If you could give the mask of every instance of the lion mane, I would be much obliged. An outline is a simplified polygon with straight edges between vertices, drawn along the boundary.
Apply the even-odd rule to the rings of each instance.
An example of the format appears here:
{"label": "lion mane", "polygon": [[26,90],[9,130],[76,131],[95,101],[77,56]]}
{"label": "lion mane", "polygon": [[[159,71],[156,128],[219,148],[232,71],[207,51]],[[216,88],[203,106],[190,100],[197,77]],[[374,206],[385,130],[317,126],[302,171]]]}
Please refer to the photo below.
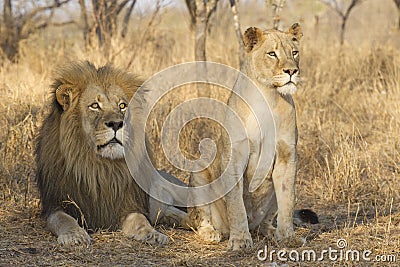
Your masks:
{"label": "lion mane", "polygon": [[[57,70],[55,80],[51,87],[52,91],[48,114],[38,135],[36,151],[37,173],[37,181],[42,207],[42,216],[47,217],[58,210],[62,210],[78,220],[79,224],[90,230],[104,229],[115,230],[121,227],[121,218],[135,212],[147,215],[148,198],[135,182],[129,171],[124,158],[109,158],[99,156],[89,144],[82,123],[84,116],[79,108],[80,102],[84,100],[83,92],[90,85],[108,86],[115,85],[121,88],[128,101],[143,82],[134,75],[108,66],[97,68],[89,61],[69,64]],[[63,90],[63,94],[56,95],[58,90]]]}

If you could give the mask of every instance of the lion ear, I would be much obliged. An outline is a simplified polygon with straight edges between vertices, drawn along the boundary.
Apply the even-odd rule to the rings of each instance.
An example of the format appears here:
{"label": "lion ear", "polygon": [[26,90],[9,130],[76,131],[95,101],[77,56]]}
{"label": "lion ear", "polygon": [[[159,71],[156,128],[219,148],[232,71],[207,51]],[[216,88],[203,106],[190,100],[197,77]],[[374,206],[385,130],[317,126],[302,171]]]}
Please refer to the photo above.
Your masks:
{"label": "lion ear", "polygon": [[301,27],[299,24],[300,23],[294,23],[287,31],[286,33],[290,35],[291,35],[292,42],[293,41],[298,42],[301,38],[303,35]]}
{"label": "lion ear", "polygon": [[260,42],[265,39],[263,32],[258,28],[254,27],[250,27],[245,31],[243,39],[244,45],[246,49],[247,52],[249,52]]}
{"label": "lion ear", "polygon": [[63,84],[59,86],[58,86],[55,93],[56,95],[57,102],[61,105],[64,111],[68,109],[71,104],[72,99],[72,95],[73,91],[72,86],[68,84]]}

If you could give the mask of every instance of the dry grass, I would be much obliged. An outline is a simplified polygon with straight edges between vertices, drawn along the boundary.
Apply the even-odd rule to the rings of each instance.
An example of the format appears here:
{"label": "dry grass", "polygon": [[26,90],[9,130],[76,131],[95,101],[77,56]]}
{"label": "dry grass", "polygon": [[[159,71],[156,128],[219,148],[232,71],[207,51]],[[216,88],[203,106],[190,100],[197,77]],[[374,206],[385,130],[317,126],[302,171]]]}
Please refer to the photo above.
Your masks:
{"label": "dry grass", "polygon": [[[295,97],[298,115],[299,137],[299,166],[297,192],[297,204],[298,208],[311,207],[319,213],[321,223],[315,227],[297,228],[298,232],[307,237],[309,241],[304,249],[322,250],[335,245],[337,239],[345,238],[350,249],[370,249],[374,255],[393,254],[400,261],[400,67],[400,50],[397,42],[399,33],[381,31],[386,43],[374,43],[370,40],[349,39],[358,46],[346,45],[342,47],[324,37],[317,39],[306,35],[313,32],[312,22],[304,21],[307,31],[302,50],[302,71],[303,83]],[[55,237],[47,232],[39,215],[38,195],[34,183],[35,167],[33,157],[34,137],[42,119],[42,114],[52,69],[67,60],[88,59],[100,64],[110,61],[116,65],[141,74],[146,77],[168,66],[192,60],[192,45],[187,25],[169,27],[179,14],[166,10],[147,31],[139,30],[147,27],[148,20],[137,21],[137,29],[132,32],[132,40],[124,41],[116,40],[110,58],[106,59],[95,49],[82,49],[79,35],[74,28],[61,32],[55,28],[33,37],[23,45],[23,53],[18,64],[3,62],[0,67],[0,190],[0,265],[124,265],[209,266],[213,265],[240,266],[273,266],[257,260],[257,251],[267,245],[276,249],[278,244],[254,234],[255,246],[252,250],[234,253],[225,251],[226,241],[216,245],[202,243],[193,232],[171,229],[164,230],[172,238],[171,247],[155,248],[129,240],[118,233],[98,233],[94,235],[95,243],[88,248],[63,248],[57,245]],[[219,13],[220,25],[213,30],[208,45],[209,59],[237,67],[236,42],[233,31],[225,32],[231,21]],[[161,154],[157,131],[168,113],[175,105],[194,96],[189,88],[181,88],[179,94],[166,97],[153,116],[149,128],[154,149]],[[181,135],[186,155],[196,156],[197,141],[202,137],[195,125],[189,125]],[[319,266],[389,266],[389,263],[343,262],[334,263],[326,261]],[[171,167],[161,155],[157,161],[158,167],[166,169],[183,179],[189,175]],[[261,13],[251,16],[244,16],[244,26],[260,23]],[[307,263],[290,263],[290,266],[315,266],[319,264]],[[357,17],[354,26],[366,19],[367,15]],[[225,99],[224,93],[213,93],[213,97]],[[361,29],[356,27],[350,30],[362,36]],[[327,31],[331,25],[325,24],[319,31]]]}

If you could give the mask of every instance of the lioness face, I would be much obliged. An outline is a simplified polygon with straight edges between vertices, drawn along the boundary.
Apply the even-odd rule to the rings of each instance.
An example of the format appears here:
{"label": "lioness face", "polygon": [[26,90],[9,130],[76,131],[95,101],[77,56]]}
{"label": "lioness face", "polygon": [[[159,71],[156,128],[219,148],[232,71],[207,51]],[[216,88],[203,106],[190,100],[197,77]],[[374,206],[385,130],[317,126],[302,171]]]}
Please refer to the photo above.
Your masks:
{"label": "lioness face", "polygon": [[282,32],[274,30],[262,31],[257,28],[249,28],[245,34],[245,42],[248,54],[250,52],[252,71],[255,75],[257,80],[266,85],[275,87],[281,94],[293,94],[296,90],[296,86],[300,80],[299,71],[299,59],[298,40],[302,37],[300,26],[296,23],[286,32]]}
{"label": "lioness face", "polygon": [[124,129],[124,123],[123,121],[125,112],[128,106],[128,101],[122,89],[118,86],[114,85],[110,85],[105,88],[102,86],[94,84],[88,86],[81,96],[81,100],[78,107],[81,109],[83,129],[87,136],[89,144],[92,144],[94,149],[97,154],[105,158],[116,159],[124,157],[124,150],[122,144],[122,133]]}

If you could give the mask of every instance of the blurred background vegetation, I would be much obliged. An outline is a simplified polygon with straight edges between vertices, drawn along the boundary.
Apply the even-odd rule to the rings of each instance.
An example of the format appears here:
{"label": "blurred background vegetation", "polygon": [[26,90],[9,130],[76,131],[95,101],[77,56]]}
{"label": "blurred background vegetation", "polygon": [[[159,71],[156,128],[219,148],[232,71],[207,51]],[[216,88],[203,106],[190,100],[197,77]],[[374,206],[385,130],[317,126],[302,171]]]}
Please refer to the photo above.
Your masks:
{"label": "blurred background vegetation", "polygon": [[[400,241],[400,182],[400,44],[399,1],[395,0],[265,0],[218,1],[140,0],[85,0],[24,1],[4,0],[0,2],[0,141],[0,204],[2,208],[0,225],[5,237],[0,243],[3,247],[21,243],[22,235],[39,244],[42,236],[46,234],[38,217],[39,203],[34,183],[35,174],[34,151],[36,133],[45,112],[52,72],[58,66],[72,60],[89,60],[98,65],[109,63],[140,75],[146,78],[168,66],[201,58],[239,68],[240,52],[240,33],[250,26],[285,29],[295,22],[302,24],[304,33],[301,49],[302,84],[294,97],[297,106],[299,134],[299,165],[297,187],[297,204],[299,208],[310,207],[317,211],[321,218],[320,228],[311,230],[309,247],[319,248],[323,245],[334,243],[338,237],[345,237],[350,245],[356,247],[368,247],[376,253],[399,253]],[[160,131],[163,122],[171,109],[181,102],[198,96],[193,88],[183,86],[165,97],[152,115],[148,127],[152,147],[158,156],[156,164],[186,181],[188,174],[174,168],[162,154],[160,143]],[[182,240],[175,236],[178,240],[174,247],[179,253],[145,252],[144,258],[170,257],[167,265],[173,265],[177,260],[195,258],[200,264],[207,253],[219,258],[218,248],[187,252],[186,244],[192,237]],[[180,134],[184,154],[196,156],[198,140],[205,137],[192,122]],[[210,88],[210,97],[226,100],[226,91]],[[31,236],[32,228],[22,226],[27,220],[38,229],[38,236]],[[101,237],[96,237],[103,252],[111,249]],[[54,252],[42,261],[54,263]],[[32,259],[21,257],[16,257],[16,264]],[[266,242],[261,240],[256,242],[256,248]],[[244,264],[253,263],[249,255]],[[93,258],[92,264],[104,263]],[[70,264],[82,263],[82,259],[78,259]]]}

